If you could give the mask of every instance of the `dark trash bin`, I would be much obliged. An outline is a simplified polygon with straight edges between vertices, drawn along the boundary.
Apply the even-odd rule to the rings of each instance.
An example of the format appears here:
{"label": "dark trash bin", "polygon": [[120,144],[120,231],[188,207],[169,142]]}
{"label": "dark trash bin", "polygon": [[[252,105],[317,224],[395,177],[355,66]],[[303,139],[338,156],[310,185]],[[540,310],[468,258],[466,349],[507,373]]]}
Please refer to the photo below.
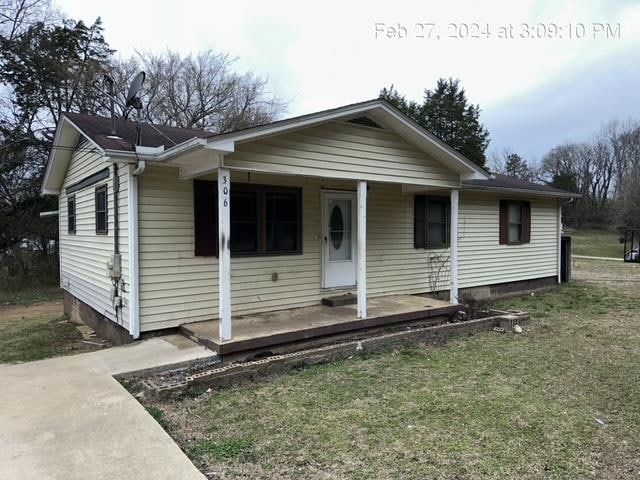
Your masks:
{"label": "dark trash bin", "polygon": [[561,282],[563,283],[570,282],[571,278],[571,236],[561,236]]}

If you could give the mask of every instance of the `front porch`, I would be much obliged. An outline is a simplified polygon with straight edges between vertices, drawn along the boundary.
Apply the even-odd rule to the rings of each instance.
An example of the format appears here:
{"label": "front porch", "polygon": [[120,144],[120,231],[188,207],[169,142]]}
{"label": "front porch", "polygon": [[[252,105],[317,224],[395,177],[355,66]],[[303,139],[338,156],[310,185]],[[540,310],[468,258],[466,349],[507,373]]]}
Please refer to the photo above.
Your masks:
{"label": "front porch", "polygon": [[418,295],[391,295],[368,299],[368,317],[360,320],[356,317],[357,305],[334,307],[320,305],[241,316],[233,318],[234,335],[231,340],[221,341],[219,337],[219,320],[214,320],[185,324],[181,326],[183,333],[221,355],[261,350],[261,349],[290,347],[294,344],[313,340],[319,343],[330,341],[331,337],[349,332],[353,334],[367,330],[394,327],[417,322],[436,322],[445,321],[460,308],[448,302]]}

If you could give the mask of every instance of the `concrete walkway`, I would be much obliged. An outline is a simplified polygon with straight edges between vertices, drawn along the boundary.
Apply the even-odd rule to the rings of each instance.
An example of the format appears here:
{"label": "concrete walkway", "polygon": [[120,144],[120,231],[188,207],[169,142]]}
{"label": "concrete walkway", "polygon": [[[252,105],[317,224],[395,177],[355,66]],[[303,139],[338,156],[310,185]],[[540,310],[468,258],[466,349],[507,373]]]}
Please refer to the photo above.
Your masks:
{"label": "concrete walkway", "polygon": [[212,352],[199,346],[180,336],[172,335],[96,352],[15,365],[0,366],[0,479],[62,479],[67,480],[84,479],[204,479],[202,475],[169,436],[146,411],[111,375],[211,356]]}

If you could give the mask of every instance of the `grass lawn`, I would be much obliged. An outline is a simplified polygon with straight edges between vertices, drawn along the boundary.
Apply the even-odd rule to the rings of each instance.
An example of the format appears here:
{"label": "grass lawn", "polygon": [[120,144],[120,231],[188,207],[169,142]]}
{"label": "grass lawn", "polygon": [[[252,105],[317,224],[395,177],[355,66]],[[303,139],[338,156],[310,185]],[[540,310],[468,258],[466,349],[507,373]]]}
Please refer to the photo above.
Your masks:
{"label": "grass lawn", "polygon": [[624,245],[619,242],[619,235],[614,232],[603,230],[571,230],[567,229],[566,233],[572,237],[572,253],[576,255],[581,255],[607,257],[613,257],[622,259]]}
{"label": "grass lawn", "polygon": [[635,479],[640,478],[640,298],[634,297],[635,285],[614,290],[601,284],[575,282],[547,293],[499,302],[498,306],[523,308],[531,312],[533,319],[522,335],[487,332],[473,336],[453,338],[443,346],[416,346],[303,369],[253,384],[237,386],[201,395],[154,402],[146,405],[195,463],[212,478],[245,479],[488,479],[590,478]]}
{"label": "grass lawn", "polygon": [[27,288],[23,288],[18,290],[4,289],[0,289],[0,307],[8,305],[27,305],[41,302],[45,302],[57,300],[62,300],[63,295],[62,290],[59,286],[55,285],[56,286],[40,286]]}
{"label": "grass lawn", "polygon": [[[82,337],[75,325],[64,316],[57,314],[52,315],[39,315],[6,321],[0,320],[0,363],[9,363],[31,361],[62,355],[92,350],[88,345],[81,343]],[[0,318],[3,314],[0,310]]]}
{"label": "grass lawn", "polygon": [[12,293],[2,292],[0,306],[0,363],[8,363],[32,361],[62,355],[92,351],[99,347],[83,343],[81,334],[76,327],[63,313],[60,288],[39,288]]}

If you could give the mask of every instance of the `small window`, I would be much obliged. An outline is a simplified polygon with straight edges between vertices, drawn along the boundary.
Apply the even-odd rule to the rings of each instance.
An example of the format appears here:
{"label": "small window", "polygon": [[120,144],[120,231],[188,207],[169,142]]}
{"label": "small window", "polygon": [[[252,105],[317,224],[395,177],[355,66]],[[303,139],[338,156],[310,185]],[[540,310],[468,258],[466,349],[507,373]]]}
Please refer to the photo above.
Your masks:
{"label": "small window", "polygon": [[414,244],[415,248],[423,248],[428,249],[445,248],[449,247],[450,237],[450,201],[449,197],[439,197],[419,195],[415,197],[414,208]]}
{"label": "small window", "polygon": [[530,216],[530,203],[523,201],[500,200],[500,244],[516,245],[530,242],[530,231],[531,227]]}
{"label": "small window", "polygon": [[108,210],[107,189],[107,185],[96,188],[95,193],[95,218],[96,234],[108,234]]}
{"label": "small window", "polygon": [[68,224],[68,234],[76,234],[76,202],[75,195],[68,196],[67,205],[67,210],[68,218],[67,216]]}

